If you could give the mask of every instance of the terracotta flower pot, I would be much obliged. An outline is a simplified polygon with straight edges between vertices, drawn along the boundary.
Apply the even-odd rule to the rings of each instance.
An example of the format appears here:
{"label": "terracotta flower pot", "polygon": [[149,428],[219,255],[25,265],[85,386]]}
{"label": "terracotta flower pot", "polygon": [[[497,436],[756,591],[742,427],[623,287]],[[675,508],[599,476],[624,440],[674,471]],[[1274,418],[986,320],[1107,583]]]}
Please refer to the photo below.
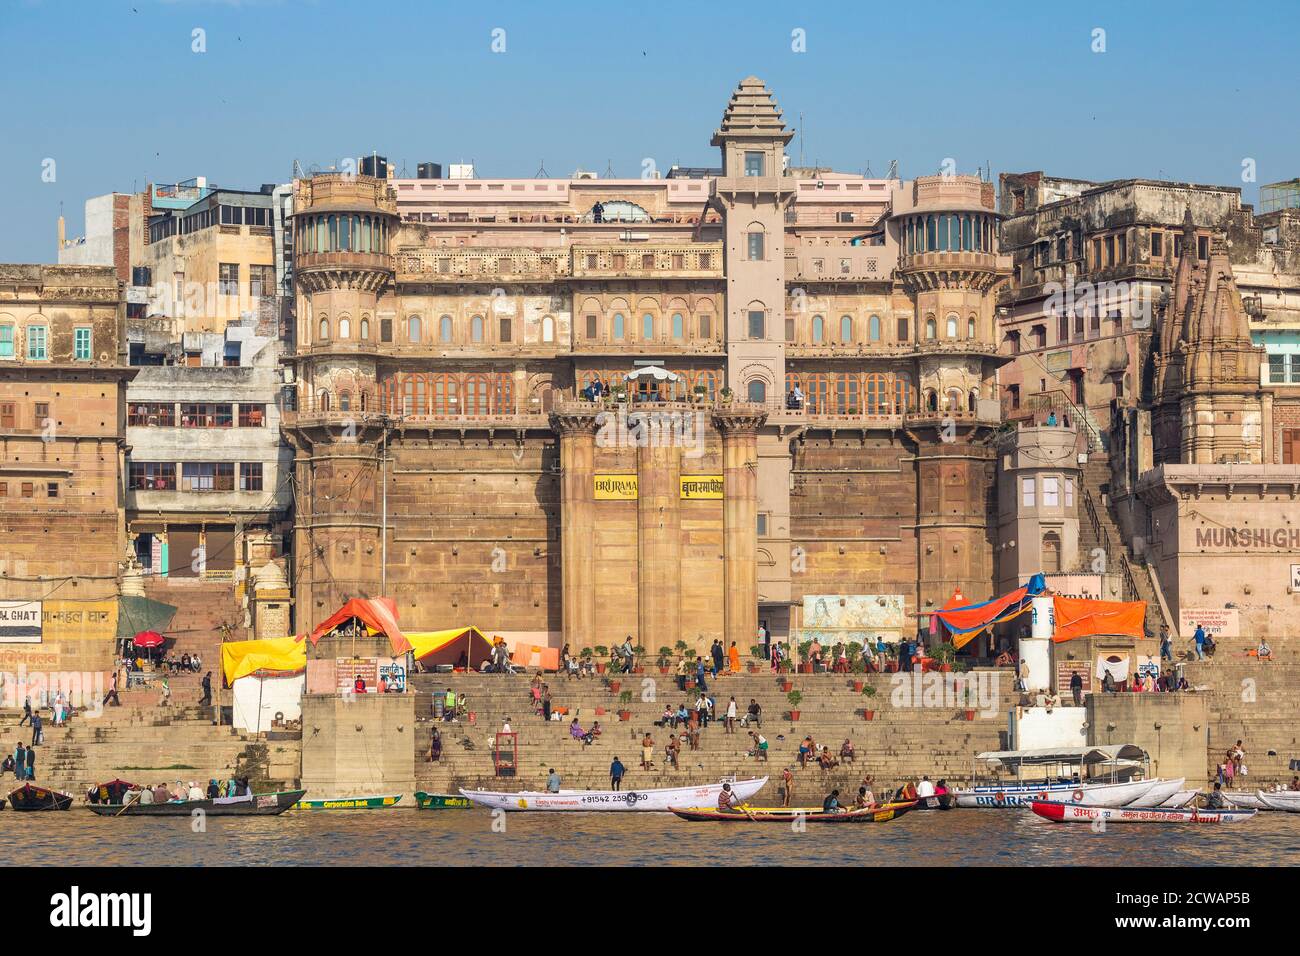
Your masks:
{"label": "terracotta flower pot", "polygon": [[854,691],[857,693],[861,693],[864,687],[864,681],[854,681],[853,684]]}
{"label": "terracotta flower pot", "polygon": [[629,721],[632,715],[631,711],[623,710],[618,712],[618,714],[620,721]]}
{"label": "terracotta flower pot", "polygon": [[790,720],[796,722],[800,719],[800,711],[792,709],[790,712]]}
{"label": "terracotta flower pot", "polygon": [[972,709],[967,709],[965,712],[965,718],[967,721],[971,721],[975,720],[975,715],[976,711]]}
{"label": "terracotta flower pot", "polygon": [[660,666],[659,671],[661,675],[668,675],[670,670],[669,666]]}
{"label": "terracotta flower pot", "polygon": [[604,674],[607,666],[603,663],[598,663],[595,665],[597,673]]}
{"label": "terracotta flower pot", "polygon": [[786,693],[790,692],[792,688],[792,682],[788,681],[782,681],[780,686],[781,692]]}
{"label": "terracotta flower pot", "polygon": [[608,687],[610,693],[618,693],[620,689],[621,685],[621,681],[610,681]]}
{"label": "terracotta flower pot", "polygon": [[601,716],[606,714],[605,708],[601,707],[595,707],[595,716]]}
{"label": "terracotta flower pot", "polygon": [[869,709],[864,709],[863,714],[864,720],[869,721],[873,721],[875,712]]}

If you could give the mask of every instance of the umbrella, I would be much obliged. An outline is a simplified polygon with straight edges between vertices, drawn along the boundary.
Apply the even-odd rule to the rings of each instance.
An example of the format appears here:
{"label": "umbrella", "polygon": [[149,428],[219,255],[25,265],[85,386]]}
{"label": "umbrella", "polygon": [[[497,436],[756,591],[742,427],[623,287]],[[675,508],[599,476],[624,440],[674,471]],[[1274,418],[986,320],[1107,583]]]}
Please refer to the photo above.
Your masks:
{"label": "umbrella", "polygon": [[625,375],[625,381],[632,381],[641,378],[653,378],[658,381],[677,381],[680,377],[676,374],[656,365],[641,367]]}
{"label": "umbrella", "polygon": [[133,639],[134,646],[138,649],[148,649],[162,646],[165,640],[163,636],[155,631],[143,631],[136,634]]}

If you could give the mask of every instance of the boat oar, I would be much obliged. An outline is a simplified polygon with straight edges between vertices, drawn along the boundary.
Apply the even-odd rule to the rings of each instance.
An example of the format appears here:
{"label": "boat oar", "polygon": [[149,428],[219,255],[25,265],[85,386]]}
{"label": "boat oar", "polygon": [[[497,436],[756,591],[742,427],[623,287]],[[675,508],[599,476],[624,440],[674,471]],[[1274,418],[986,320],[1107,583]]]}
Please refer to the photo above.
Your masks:
{"label": "boat oar", "polygon": [[136,799],[136,797],[132,797],[132,798],[128,800],[118,812],[114,814],[114,817],[118,816],[125,812],[129,807]]}
{"label": "boat oar", "polygon": [[752,822],[757,822],[757,819],[753,813],[742,803],[739,807],[747,816]]}

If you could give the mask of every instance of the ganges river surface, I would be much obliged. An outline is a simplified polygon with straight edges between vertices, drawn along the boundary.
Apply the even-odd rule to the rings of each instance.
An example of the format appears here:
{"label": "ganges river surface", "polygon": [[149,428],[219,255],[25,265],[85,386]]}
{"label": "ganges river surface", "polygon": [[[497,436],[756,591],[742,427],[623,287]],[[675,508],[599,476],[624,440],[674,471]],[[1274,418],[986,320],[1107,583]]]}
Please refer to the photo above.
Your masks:
{"label": "ganges river surface", "polygon": [[1025,810],[960,810],[911,813],[889,824],[809,825],[800,833],[785,824],[689,823],[663,813],[514,813],[495,818],[486,810],[293,811],[273,818],[209,818],[202,824],[187,818],[104,818],[75,807],[67,812],[0,813],[0,837],[8,847],[22,847],[21,861],[30,865],[94,866],[383,865],[446,865],[449,860],[468,866],[565,865],[793,865],[1024,866],[1028,865],[1137,866],[1288,865],[1300,851],[1300,815],[1267,811],[1240,825],[1111,824],[1100,833],[1087,824],[1050,823]]}

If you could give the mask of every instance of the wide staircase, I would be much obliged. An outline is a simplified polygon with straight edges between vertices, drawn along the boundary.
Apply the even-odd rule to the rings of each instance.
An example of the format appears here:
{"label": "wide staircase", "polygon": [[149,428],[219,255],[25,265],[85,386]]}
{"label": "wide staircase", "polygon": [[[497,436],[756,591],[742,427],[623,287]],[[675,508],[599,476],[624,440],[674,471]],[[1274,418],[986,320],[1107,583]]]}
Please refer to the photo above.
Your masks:
{"label": "wide staircase", "polygon": [[[1210,697],[1210,717],[1208,751],[1211,770],[1225,759],[1226,752],[1241,739],[1249,772],[1246,778],[1233,784],[1239,789],[1265,787],[1275,783],[1288,784],[1296,773],[1289,768],[1289,760],[1300,759],[1300,698],[1295,689],[1300,686],[1300,647],[1288,639],[1271,640],[1272,659],[1261,661],[1245,652],[1256,649],[1256,638],[1218,638],[1215,656],[1204,661],[1188,661],[1183,668],[1190,685]],[[1175,643],[1175,653],[1185,653],[1186,641]]]}
{"label": "wide staircase", "polygon": [[[968,719],[962,702],[947,703],[933,692],[917,706],[893,690],[892,675],[787,675],[801,695],[798,721],[790,720],[791,705],[771,672],[723,676],[708,685],[721,715],[733,695],[742,715],[753,698],[762,706],[761,732],[770,743],[767,763],[746,754],[753,746],[746,727],[727,735],[723,721],[710,722],[700,735],[700,749],[692,752],[684,742],[676,770],[668,765],[664,749],[672,731],[655,725],[666,704],[693,706],[696,691],[678,691],[674,677],[660,674],[656,666],[644,674],[619,675],[617,692],[601,677],[576,679],[547,675],[554,705],[570,711],[558,721],[543,721],[530,705],[529,678],[523,675],[416,675],[412,683],[417,694],[416,775],[419,788],[432,792],[455,792],[458,787],[511,790],[544,788],[550,767],[559,771],[565,788],[608,789],[610,764],[615,756],[629,769],[624,788],[669,787],[716,781],[721,777],[770,775],[775,783],[785,765],[794,768],[796,801],[819,801],[832,786],[853,794],[867,773],[874,777],[877,792],[924,775],[957,783],[971,778],[973,754],[1003,747],[1007,711],[1015,705],[1010,671],[987,671],[986,686],[995,692],[987,710]],[[468,717],[455,722],[437,721],[443,742],[440,761],[426,761],[433,726],[433,695],[449,687],[468,696]],[[857,761],[829,771],[797,765],[798,744],[809,734],[837,755],[845,738],[854,744]],[[513,776],[495,776],[493,752],[495,735],[507,718],[518,737],[518,770]],[[599,720],[603,733],[590,747],[570,738],[569,723],[575,715],[585,730]],[[653,769],[641,769],[641,741],[648,731],[654,742]],[[876,687],[874,698],[854,690],[854,680]],[[776,800],[775,785],[760,800]],[[862,715],[867,707],[874,711],[873,720]]]}
{"label": "wide staircase", "polygon": [[[199,781],[204,786],[209,779],[248,774],[260,790],[290,782],[291,776],[270,753],[271,747],[257,737],[237,732],[230,727],[213,725],[212,709],[181,705],[159,708],[157,691],[134,688],[121,694],[122,707],[106,706],[100,715],[80,713],[63,727],[53,726],[48,709],[42,712],[44,743],[36,748],[35,782],[79,796],[92,785],[117,778],[139,783]],[[11,754],[20,739],[25,746],[32,741],[30,726],[17,727],[22,715],[21,709],[0,709],[0,748]]]}
{"label": "wide staircase", "polygon": [[177,673],[169,678],[173,702],[181,705],[198,702],[201,697],[201,679],[204,672],[212,671],[214,688],[220,684],[220,646],[223,640],[244,640],[252,637],[243,626],[244,614],[236,599],[233,585],[230,581],[210,580],[198,578],[153,578],[146,579],[146,597],[177,607],[177,613],[163,635],[170,640],[166,651],[178,660],[185,654],[199,654],[203,666],[199,673]]}

